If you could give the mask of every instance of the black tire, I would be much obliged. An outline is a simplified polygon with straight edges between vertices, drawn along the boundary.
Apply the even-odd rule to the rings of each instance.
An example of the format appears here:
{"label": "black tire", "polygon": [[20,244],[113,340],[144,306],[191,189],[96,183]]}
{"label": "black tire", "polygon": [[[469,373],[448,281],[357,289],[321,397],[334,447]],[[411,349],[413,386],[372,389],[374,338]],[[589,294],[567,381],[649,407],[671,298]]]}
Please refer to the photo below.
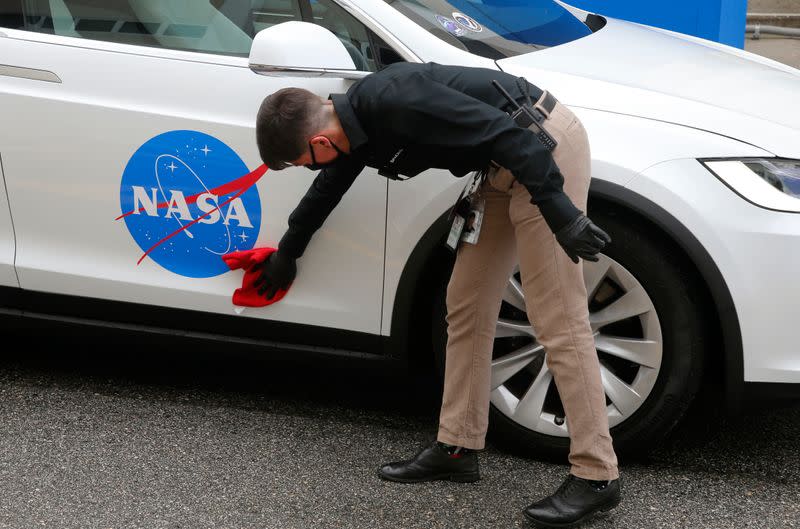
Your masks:
{"label": "black tire", "polygon": [[[644,223],[622,216],[598,213],[592,215],[593,221],[609,233],[613,240],[603,253],[620,264],[638,280],[650,296],[659,318],[663,343],[662,365],[655,384],[649,396],[632,416],[611,429],[615,449],[620,457],[644,454],[659,444],[681,419],[695,396],[703,377],[705,335],[707,328],[703,308],[705,301],[693,267],[672,243]],[[569,439],[537,433],[520,425],[491,405],[489,435],[495,445],[519,454],[540,458],[563,460],[569,452]],[[446,338],[445,301],[446,288],[441,288],[434,303],[433,345],[437,369],[443,377]]]}

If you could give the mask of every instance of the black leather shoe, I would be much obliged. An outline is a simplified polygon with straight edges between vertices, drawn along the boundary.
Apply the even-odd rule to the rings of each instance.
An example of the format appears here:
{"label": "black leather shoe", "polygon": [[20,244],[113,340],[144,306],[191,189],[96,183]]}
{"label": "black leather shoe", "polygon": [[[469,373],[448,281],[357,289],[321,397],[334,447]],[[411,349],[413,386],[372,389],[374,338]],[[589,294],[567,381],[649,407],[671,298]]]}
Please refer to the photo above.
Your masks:
{"label": "black leather shoe", "polygon": [[601,491],[594,487],[590,481],[570,475],[555,493],[527,507],[524,511],[526,518],[539,526],[561,528],[570,527],[584,521],[596,512],[607,511],[617,506],[621,500],[621,487],[618,479],[610,482]]}
{"label": "black leather shoe", "polygon": [[378,473],[381,478],[390,481],[405,483],[415,483],[439,480],[448,480],[456,482],[474,482],[480,480],[477,452],[471,451],[453,456],[440,447],[438,443],[434,442],[420,452],[412,459],[404,461],[389,463],[381,467]]}

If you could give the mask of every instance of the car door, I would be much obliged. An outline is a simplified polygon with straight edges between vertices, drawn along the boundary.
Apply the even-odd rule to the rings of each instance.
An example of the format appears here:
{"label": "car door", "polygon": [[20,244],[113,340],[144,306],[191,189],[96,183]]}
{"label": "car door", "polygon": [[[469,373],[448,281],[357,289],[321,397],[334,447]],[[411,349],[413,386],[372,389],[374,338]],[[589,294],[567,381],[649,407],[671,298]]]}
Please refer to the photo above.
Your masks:
{"label": "car door", "polygon": [[[3,184],[0,188],[0,286],[7,287],[19,287],[14,267],[15,241],[12,221],[11,219],[3,168],[3,148],[0,143],[0,184]],[[0,83],[2,83],[2,78],[10,75],[16,72],[2,63],[0,59]],[[0,8],[0,39],[7,37],[2,29],[4,17],[7,15]]]}
{"label": "car door", "polygon": [[[14,260],[15,244],[13,227],[11,219],[7,195],[5,185],[2,160],[2,148],[0,148],[0,184],[3,184],[0,188],[0,286],[7,287],[17,287],[18,283],[14,267]],[[2,66],[0,66],[0,76],[4,75]]]}
{"label": "car door", "polygon": [[[22,289],[228,314],[235,314],[230,295],[241,282],[241,272],[229,272],[221,256],[227,252],[276,245],[286,228],[286,219],[315,176],[309,170],[292,168],[277,172],[264,169],[255,144],[254,123],[259,104],[266,95],[286,86],[304,87],[323,97],[346,90],[351,81],[333,78],[264,77],[247,68],[247,55],[255,32],[274,23],[300,18],[312,9],[293,0],[217,0],[210,2],[163,2],[156,0],[42,0],[21,2],[0,0],[0,22],[7,37],[0,39],[0,64],[8,64],[16,75],[0,75],[0,146],[17,238],[16,268]],[[244,310],[244,316],[374,333],[380,333],[387,182],[367,172],[361,176],[314,240],[299,265],[299,274],[291,293],[275,307]],[[348,20],[349,31],[360,31],[355,19]],[[364,60],[364,68],[375,68],[374,61]],[[4,227],[0,203],[0,237]]]}

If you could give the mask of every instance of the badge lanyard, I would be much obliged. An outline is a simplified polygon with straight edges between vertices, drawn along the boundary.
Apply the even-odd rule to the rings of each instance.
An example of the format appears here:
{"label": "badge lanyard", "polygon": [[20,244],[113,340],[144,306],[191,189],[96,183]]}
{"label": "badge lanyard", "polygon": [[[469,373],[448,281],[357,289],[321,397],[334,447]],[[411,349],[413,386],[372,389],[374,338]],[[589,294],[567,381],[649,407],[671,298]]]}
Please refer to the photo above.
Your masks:
{"label": "badge lanyard", "polygon": [[465,186],[451,210],[449,217],[452,221],[451,228],[445,245],[452,251],[456,251],[461,241],[476,245],[480,233],[485,207],[485,200],[480,196],[479,189],[485,178],[485,171],[475,171],[469,184]]}

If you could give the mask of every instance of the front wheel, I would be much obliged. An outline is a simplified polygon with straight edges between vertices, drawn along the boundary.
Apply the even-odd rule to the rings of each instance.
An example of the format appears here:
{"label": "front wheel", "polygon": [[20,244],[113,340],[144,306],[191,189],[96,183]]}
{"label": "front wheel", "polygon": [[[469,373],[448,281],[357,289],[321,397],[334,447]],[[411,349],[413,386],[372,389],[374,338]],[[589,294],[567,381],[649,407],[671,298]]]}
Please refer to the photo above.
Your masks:
{"label": "front wheel", "polygon": [[[610,216],[599,216],[594,219],[614,239],[597,263],[583,261],[591,325],[599,358],[609,423],[616,451],[621,454],[641,453],[651,449],[680,420],[697,391],[702,376],[704,327],[701,306],[685,262],[669,244],[663,244],[641,225]],[[545,362],[546,351],[538,341],[526,314],[519,272],[509,278],[498,320],[493,355],[491,380],[490,435],[496,444],[527,454],[549,457],[564,457],[570,447],[564,411],[552,375]],[[439,366],[443,367],[446,336],[444,293],[438,299],[434,341]]]}

